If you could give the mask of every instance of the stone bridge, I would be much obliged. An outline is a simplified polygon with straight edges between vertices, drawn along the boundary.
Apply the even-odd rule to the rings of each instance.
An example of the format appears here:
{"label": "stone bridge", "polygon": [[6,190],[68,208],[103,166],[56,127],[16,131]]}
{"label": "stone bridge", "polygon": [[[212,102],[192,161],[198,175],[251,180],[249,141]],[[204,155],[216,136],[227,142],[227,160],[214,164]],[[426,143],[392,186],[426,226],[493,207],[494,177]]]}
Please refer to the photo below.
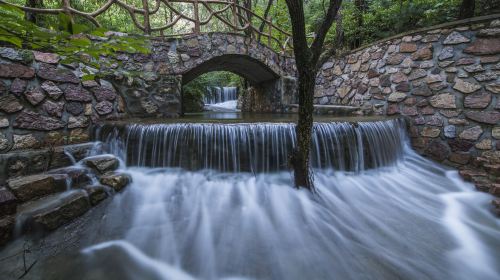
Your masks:
{"label": "stone bridge", "polygon": [[238,34],[228,33],[211,33],[200,35],[194,35],[178,39],[153,40],[151,44],[152,50],[151,54],[121,55],[116,58],[122,61],[123,70],[140,72],[139,76],[125,82],[120,76],[116,76],[113,83],[124,97],[128,114],[135,116],[154,116],[159,115],[171,116],[180,114],[182,98],[181,86],[191,81],[202,74],[213,71],[229,71],[244,77],[261,96],[260,104],[263,111],[280,111],[284,103],[290,103],[293,99],[293,88],[295,72],[295,63],[293,58],[281,55],[252,39]]}

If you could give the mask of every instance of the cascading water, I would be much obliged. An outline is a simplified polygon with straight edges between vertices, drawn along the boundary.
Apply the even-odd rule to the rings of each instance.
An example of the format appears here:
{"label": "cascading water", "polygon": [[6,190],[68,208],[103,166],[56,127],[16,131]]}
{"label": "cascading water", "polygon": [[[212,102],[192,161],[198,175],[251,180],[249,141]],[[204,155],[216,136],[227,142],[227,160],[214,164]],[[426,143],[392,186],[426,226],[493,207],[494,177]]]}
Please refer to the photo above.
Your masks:
{"label": "cascading water", "polygon": [[108,204],[103,215],[89,222],[88,228],[79,240],[82,251],[76,255],[55,258],[33,268],[45,279],[458,279],[500,279],[500,223],[488,210],[490,195],[473,191],[471,185],[462,181],[456,173],[417,155],[408,145],[403,122],[398,120],[354,124],[345,123],[316,123],[314,129],[313,157],[316,194],[292,188],[292,178],[286,167],[286,157],[294,145],[292,124],[176,124],[104,126],[97,130],[97,137],[114,153],[125,160],[134,182]]}
{"label": "cascading water", "polygon": [[237,111],[238,87],[208,87],[204,97],[205,109],[209,111],[215,111],[232,112]]}

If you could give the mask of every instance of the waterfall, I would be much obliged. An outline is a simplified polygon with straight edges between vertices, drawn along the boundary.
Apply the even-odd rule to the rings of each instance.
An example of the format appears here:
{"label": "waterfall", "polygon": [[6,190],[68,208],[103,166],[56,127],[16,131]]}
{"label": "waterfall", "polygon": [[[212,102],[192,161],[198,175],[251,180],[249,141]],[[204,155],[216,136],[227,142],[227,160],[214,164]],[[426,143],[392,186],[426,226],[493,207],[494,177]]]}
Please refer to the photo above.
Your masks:
{"label": "waterfall", "polygon": [[206,93],[204,97],[204,103],[207,104],[214,104],[221,103],[229,101],[237,100],[237,95],[238,91],[237,87],[207,87],[207,89]]}
{"label": "waterfall", "polygon": [[[288,169],[288,157],[296,145],[295,125],[288,123],[255,123],[233,124],[203,123],[178,123],[174,124],[132,124],[118,129],[111,126],[100,128],[96,139],[109,143],[114,153],[119,154],[130,166],[153,167],[179,167],[191,170],[208,169],[236,172],[268,172]],[[404,121],[397,119],[384,121],[372,122],[362,122],[354,124],[345,122],[315,123],[312,144],[312,166],[316,168],[332,168],[336,170],[357,171],[394,164],[401,157],[405,140]]]}

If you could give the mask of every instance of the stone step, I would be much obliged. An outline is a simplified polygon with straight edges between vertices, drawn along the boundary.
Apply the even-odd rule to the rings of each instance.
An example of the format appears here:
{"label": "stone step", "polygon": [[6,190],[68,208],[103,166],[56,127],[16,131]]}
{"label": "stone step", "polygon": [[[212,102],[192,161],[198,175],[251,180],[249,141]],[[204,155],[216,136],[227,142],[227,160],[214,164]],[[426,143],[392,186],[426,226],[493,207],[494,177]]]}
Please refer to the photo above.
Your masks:
{"label": "stone step", "polygon": [[82,215],[90,209],[91,205],[86,190],[72,190],[47,196],[38,200],[23,204],[18,209],[18,214],[16,218],[16,223],[22,232],[31,232],[37,230],[53,230],[70,221]]}
{"label": "stone step", "polygon": [[64,174],[39,174],[21,177],[8,180],[7,183],[8,188],[14,195],[19,201],[24,202],[31,200],[54,193],[61,192],[68,189],[68,175]]}
{"label": "stone step", "polygon": [[119,166],[119,160],[113,155],[96,155],[98,156],[94,156],[88,157],[82,160],[83,164],[93,169],[98,172],[98,173],[103,174],[107,172],[116,170]]}

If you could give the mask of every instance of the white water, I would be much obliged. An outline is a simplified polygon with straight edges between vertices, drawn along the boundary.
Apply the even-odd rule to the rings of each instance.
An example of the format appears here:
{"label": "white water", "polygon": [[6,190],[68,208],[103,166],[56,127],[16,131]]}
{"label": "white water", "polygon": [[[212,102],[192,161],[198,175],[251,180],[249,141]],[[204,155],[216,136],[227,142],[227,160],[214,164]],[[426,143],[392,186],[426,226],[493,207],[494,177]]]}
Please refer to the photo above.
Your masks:
{"label": "white water", "polygon": [[237,112],[241,111],[237,109],[237,100],[229,100],[231,101],[227,101],[219,103],[209,104],[205,104],[205,110],[209,111],[222,112]]}
{"label": "white water", "polygon": [[[472,185],[462,181],[457,174],[421,157],[412,151],[404,136],[399,146],[388,147],[396,150],[394,154],[387,153],[387,147],[368,150],[377,159],[387,159],[373,169],[355,168],[351,171],[315,170],[315,183],[318,195],[291,188],[291,173],[284,171],[269,173],[228,173],[212,170],[190,171],[178,168],[135,167],[126,169],[132,174],[133,182],[124,192],[115,196],[95,233],[107,241],[85,248],[80,255],[85,265],[69,275],[71,279],[344,279],[500,279],[500,221],[489,212],[491,196],[474,191]],[[360,140],[363,133],[368,134],[369,144],[390,144],[398,130],[381,124],[362,125],[353,135]],[[151,138],[163,129],[156,127],[138,135]],[[353,153],[363,148],[357,139],[358,146],[349,151],[352,157],[359,157],[366,153]],[[343,131],[341,125],[332,127],[330,131]],[[128,146],[135,153],[142,153],[134,146]],[[399,160],[390,160],[396,154]]]}
{"label": "white water", "polygon": [[238,89],[237,87],[208,87],[204,97],[205,110],[209,111],[222,112],[237,112],[241,111],[237,109]]}

